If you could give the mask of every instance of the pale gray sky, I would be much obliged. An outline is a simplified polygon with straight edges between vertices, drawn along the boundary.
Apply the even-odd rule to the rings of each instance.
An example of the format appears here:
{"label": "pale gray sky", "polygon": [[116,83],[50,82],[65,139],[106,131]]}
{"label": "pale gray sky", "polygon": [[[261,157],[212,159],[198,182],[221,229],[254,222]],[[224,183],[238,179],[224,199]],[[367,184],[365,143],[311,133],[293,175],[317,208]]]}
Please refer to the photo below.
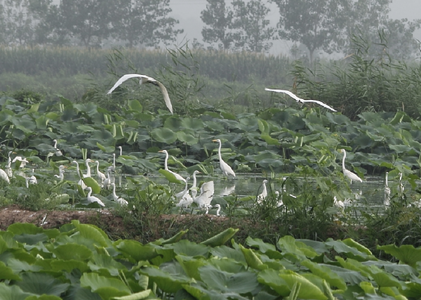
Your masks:
{"label": "pale gray sky", "polygon": [[[171,6],[173,10],[171,15],[180,21],[178,28],[184,28],[184,34],[179,38],[178,43],[180,44],[187,40],[191,41],[196,38],[202,43],[201,29],[204,25],[200,17],[200,12],[206,8],[207,0],[171,0]],[[391,12],[390,17],[398,19],[407,18],[408,20],[412,20],[421,18],[420,12],[421,10],[421,0],[394,0],[391,5]],[[281,52],[287,52],[290,43],[283,41],[275,42],[270,53],[277,54]],[[278,9],[275,4],[268,4],[271,9],[269,16],[273,24],[275,26],[277,22]],[[414,36],[421,41],[421,30],[418,30]]]}

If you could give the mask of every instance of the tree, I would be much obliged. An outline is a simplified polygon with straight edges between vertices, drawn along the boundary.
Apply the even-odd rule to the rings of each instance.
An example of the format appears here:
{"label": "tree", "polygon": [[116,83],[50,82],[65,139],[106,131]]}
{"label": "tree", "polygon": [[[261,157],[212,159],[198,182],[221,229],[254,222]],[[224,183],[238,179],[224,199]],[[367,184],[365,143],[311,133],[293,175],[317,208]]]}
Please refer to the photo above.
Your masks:
{"label": "tree", "polygon": [[269,26],[271,22],[265,18],[270,11],[261,0],[252,0],[246,3],[241,0],[236,0],[232,3],[234,10],[234,15],[233,28],[239,30],[239,33],[235,34],[235,42],[237,47],[241,47],[248,51],[257,52],[267,52],[273,44],[268,41],[272,39],[275,33],[275,28]]}
{"label": "tree", "polygon": [[116,38],[127,42],[130,47],[140,44],[144,46],[155,46],[159,43],[162,42],[167,45],[171,41],[175,41],[177,35],[184,31],[181,29],[174,29],[174,26],[180,22],[168,16],[168,15],[172,10],[169,6],[169,0],[136,0],[134,1],[128,1],[122,8],[122,15],[119,22],[116,22],[115,28]]}
{"label": "tree", "polygon": [[208,43],[213,44],[218,43],[219,48],[226,50],[230,49],[234,39],[232,31],[233,12],[231,8],[226,6],[225,0],[207,0],[208,4],[206,5],[206,9],[201,12],[201,18],[204,23],[209,26],[203,28],[202,31],[203,40]]}
{"label": "tree", "polygon": [[278,25],[279,31],[279,37],[301,43],[306,46],[309,52],[310,63],[313,61],[314,51],[319,48],[329,53],[334,51],[338,51],[339,47],[343,44],[343,30],[346,24],[346,13],[349,8],[349,0],[270,0],[278,5],[280,16]]}
{"label": "tree", "polygon": [[60,40],[64,40],[66,35],[69,38],[76,38],[86,47],[100,45],[104,39],[108,39],[113,31],[113,22],[116,22],[121,14],[121,7],[123,7],[125,2],[131,0],[61,0],[60,5],[52,5],[46,18],[46,22],[43,24],[44,28],[52,28],[52,35],[58,36]]}

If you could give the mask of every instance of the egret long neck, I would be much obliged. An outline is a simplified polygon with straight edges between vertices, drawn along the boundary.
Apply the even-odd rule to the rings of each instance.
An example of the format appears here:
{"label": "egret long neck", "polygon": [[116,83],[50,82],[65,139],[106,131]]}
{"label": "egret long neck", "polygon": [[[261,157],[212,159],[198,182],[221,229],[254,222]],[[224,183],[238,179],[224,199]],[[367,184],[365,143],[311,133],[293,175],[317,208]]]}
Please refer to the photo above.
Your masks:
{"label": "egret long neck", "polygon": [[193,173],[193,182],[192,187],[196,187],[197,182],[196,177],[196,173]]}
{"label": "egret long neck", "polygon": [[222,160],[221,152],[221,148],[222,144],[220,140],[219,143],[219,150],[218,148],[219,159]]}
{"label": "egret long neck", "polygon": [[168,152],[165,152],[166,156],[165,158],[164,165],[165,170],[169,171],[168,170],[168,167],[167,162],[168,164],[168,159],[169,155]]}
{"label": "egret long neck", "polygon": [[342,162],[342,167],[344,171],[345,169],[345,165],[346,153],[344,150],[344,154]]}

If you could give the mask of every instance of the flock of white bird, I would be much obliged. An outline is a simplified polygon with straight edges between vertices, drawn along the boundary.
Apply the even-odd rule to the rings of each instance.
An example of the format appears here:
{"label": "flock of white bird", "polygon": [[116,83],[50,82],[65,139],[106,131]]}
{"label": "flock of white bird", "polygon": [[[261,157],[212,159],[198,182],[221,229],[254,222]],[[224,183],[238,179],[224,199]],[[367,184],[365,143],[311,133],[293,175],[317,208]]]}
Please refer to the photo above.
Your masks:
{"label": "flock of white bird", "polygon": [[[169,154],[165,149],[158,152],[165,153],[164,169],[174,175],[176,179],[185,184],[185,189],[174,196],[179,201],[176,206],[182,208],[188,208],[195,202],[198,207],[207,211],[212,207],[216,207],[218,216],[221,208],[219,204],[212,206],[211,203],[214,193],[214,181],[209,181],[201,184],[199,196],[198,191],[196,175],[201,172],[196,171],[192,174],[193,184],[189,189],[188,184],[190,177],[186,179],[179,174],[168,169],[168,160]],[[162,83],[153,78],[146,75],[134,74],[126,74],[119,78],[107,94],[111,94],[116,88],[129,79],[134,78],[140,78],[139,83],[140,85],[148,83],[158,86],[162,93],[166,105],[171,114],[173,113],[171,101],[166,88]],[[116,195],[115,186],[115,182],[112,174],[115,170],[115,153],[113,156],[113,164],[107,169],[106,174],[102,173],[99,169],[99,162],[96,160],[96,173],[101,186],[107,188],[112,188],[112,199],[121,205],[128,205],[126,200]],[[104,208],[105,204],[99,198],[92,195],[92,188],[88,186],[84,183],[83,178],[92,176],[91,171],[90,164],[93,160],[85,159],[87,174],[81,174],[78,162],[73,160],[79,179],[78,183],[82,189],[88,189],[87,200],[90,203],[95,202]],[[13,175],[11,167],[11,163],[19,161],[20,167],[24,167],[28,162],[25,157],[17,156],[12,160],[10,156],[13,151],[9,151],[8,162],[4,170],[0,169],[0,177],[8,183]],[[305,100],[286,90],[265,88],[266,91],[286,94],[301,104],[308,103],[314,103],[335,112],[337,111],[321,101],[315,100]],[[219,163],[222,173],[227,177],[236,175],[232,168],[223,159],[221,153],[222,142],[219,138],[212,141],[219,144],[218,151]],[[357,181],[362,182],[362,179],[356,174],[345,168],[346,150],[340,149],[343,154],[342,165],[343,175],[351,181]],[[268,195],[266,184],[269,182],[265,179],[262,184],[262,191],[257,197],[257,202],[262,203]],[[31,184],[36,184],[37,180],[32,169],[32,175],[18,174],[25,178],[27,187]],[[57,147],[57,140],[53,140],[55,152],[48,155],[63,156],[62,152]],[[59,166],[59,175],[54,175],[62,181],[64,178],[65,166]],[[278,199],[279,206],[282,205],[282,199]],[[280,193],[277,190],[276,194],[278,198]],[[120,145],[120,156],[122,153],[122,149]],[[387,185],[387,174],[386,176],[386,187]],[[388,192],[390,196],[390,188]]]}

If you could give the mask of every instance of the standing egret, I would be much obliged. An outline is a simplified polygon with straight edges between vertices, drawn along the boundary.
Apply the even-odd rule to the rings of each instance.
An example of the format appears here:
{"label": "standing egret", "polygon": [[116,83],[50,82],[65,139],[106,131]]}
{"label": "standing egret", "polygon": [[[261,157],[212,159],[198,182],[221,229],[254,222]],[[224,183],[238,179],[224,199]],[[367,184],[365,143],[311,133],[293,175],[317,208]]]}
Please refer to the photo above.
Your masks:
{"label": "standing egret", "polygon": [[186,185],[184,190],[179,193],[178,193],[175,195],[177,199],[180,199],[178,203],[177,202],[176,207],[180,207],[185,208],[189,207],[193,202],[193,198],[189,194],[187,186],[188,186],[187,182],[190,178],[188,177],[186,180]]}
{"label": "standing egret", "polygon": [[402,181],[402,177],[403,175],[400,171],[399,176],[398,191],[400,197],[402,198],[404,195],[404,186]]}
{"label": "standing egret", "polygon": [[54,144],[53,146],[55,150],[55,155],[57,156],[61,156],[63,155],[60,149],[57,148],[57,140],[55,139],[53,140]]}
{"label": "standing egret", "polygon": [[91,169],[89,163],[93,162],[92,161],[92,160],[88,158],[85,160],[86,170],[87,168],[86,172],[87,173],[83,175],[84,178],[89,177],[91,177]]}
{"label": "standing egret", "polygon": [[266,198],[268,194],[266,185],[268,181],[265,179],[262,184],[263,188],[261,193],[257,196],[257,201],[259,204]]}
{"label": "standing egret", "polygon": [[209,206],[213,198],[214,192],[214,183],[213,181],[209,181],[202,184],[201,188],[201,192],[199,196],[193,199],[193,201],[197,204],[199,208],[205,208]]}
{"label": "standing egret", "polygon": [[126,200],[122,198],[117,196],[115,190],[115,183],[111,183],[111,184],[113,188],[112,194],[114,201],[115,201],[119,204],[123,206],[124,205],[128,205],[128,201],[126,201]]}
{"label": "standing egret", "polygon": [[55,174],[54,176],[60,179],[60,181],[63,181],[64,179],[65,166],[64,165],[60,165],[59,168],[59,175]]}
{"label": "standing egret", "polygon": [[105,174],[100,171],[99,168],[99,162],[97,159],[96,164],[97,178],[98,176],[100,183],[101,181],[101,185],[103,185],[105,180],[106,180],[106,178]]}
{"label": "standing egret", "polygon": [[22,156],[16,156],[12,161],[14,164],[16,161],[20,161],[20,168],[24,168],[25,166],[28,162],[29,161],[25,158],[20,157]]}
{"label": "standing egret", "polygon": [[13,175],[12,169],[11,167],[11,163],[12,161],[10,156],[12,153],[12,151],[9,151],[8,156],[8,161],[5,167],[5,171],[10,179]]}
{"label": "standing egret", "polygon": [[74,160],[74,161],[71,162],[76,164],[76,169],[79,179],[78,184],[82,189],[82,190],[86,189],[87,186],[86,185],[82,179],[81,172],[80,174],[79,164],[78,162]]}
{"label": "standing egret", "polygon": [[195,198],[197,194],[197,181],[196,174],[200,173],[200,171],[196,170],[193,173],[193,180],[192,187],[190,189],[191,194],[192,198]]}
{"label": "standing egret", "polygon": [[115,182],[115,178],[114,177],[111,173],[112,173],[112,166],[111,166],[107,168],[107,177],[103,183],[103,187],[107,189],[109,189],[111,185]]}
{"label": "standing egret", "polygon": [[89,186],[87,187],[88,191],[87,200],[89,203],[93,203],[95,202],[99,204],[100,206],[105,207],[105,204],[98,198],[94,196],[92,196],[92,188]]}
{"label": "standing egret", "polygon": [[135,74],[125,74],[120,78],[108,92],[107,94],[111,94],[117,87],[127,80],[131,78],[140,78],[139,83],[140,85],[146,83],[150,83],[159,87],[160,87],[162,93],[164,98],[165,103],[172,115],[173,111],[171,101],[169,97],[168,92],[164,85],[160,82],[153,78],[145,75]]}
{"label": "standing egret", "polygon": [[303,104],[307,102],[311,103],[315,103],[320,105],[335,112],[336,112],[336,110],[324,103],[318,100],[305,100],[301,98],[300,98],[291,92],[287,90],[273,89],[271,89],[265,88],[266,91],[276,92],[279,93],[283,93],[288,95],[294,99],[298,102]]}
{"label": "standing egret", "polygon": [[218,152],[220,164],[220,168],[223,174],[228,177],[228,175],[232,175],[234,177],[236,176],[234,172],[230,166],[222,159],[221,150],[222,144],[220,140],[221,139],[214,139],[213,142],[218,142],[219,144]]}
{"label": "standing egret", "polygon": [[390,204],[390,200],[391,190],[388,185],[388,172],[386,172],[385,175],[385,179],[384,196],[384,204],[385,206],[389,206]]}
{"label": "standing egret", "polygon": [[344,176],[350,179],[352,185],[352,181],[358,181],[362,182],[362,179],[356,174],[346,169],[345,166],[346,153],[345,149],[344,149],[339,150],[343,153],[344,153],[342,161],[342,168]]}
{"label": "standing egret", "polygon": [[168,169],[168,161],[169,155],[167,151],[168,150],[161,150],[157,152],[165,153],[166,157],[165,158],[164,165],[164,169],[169,172],[173,174],[177,180],[185,182],[187,181],[180,175],[179,174],[172,171]]}
{"label": "standing egret", "polygon": [[10,184],[10,180],[9,177],[6,172],[2,169],[0,169],[0,178],[5,181],[9,184]]}
{"label": "standing egret", "polygon": [[179,193],[175,194],[175,198],[178,199],[182,198],[184,196],[188,193],[188,182],[190,179],[190,177],[187,177],[186,180],[185,184],[185,188],[181,191]]}

